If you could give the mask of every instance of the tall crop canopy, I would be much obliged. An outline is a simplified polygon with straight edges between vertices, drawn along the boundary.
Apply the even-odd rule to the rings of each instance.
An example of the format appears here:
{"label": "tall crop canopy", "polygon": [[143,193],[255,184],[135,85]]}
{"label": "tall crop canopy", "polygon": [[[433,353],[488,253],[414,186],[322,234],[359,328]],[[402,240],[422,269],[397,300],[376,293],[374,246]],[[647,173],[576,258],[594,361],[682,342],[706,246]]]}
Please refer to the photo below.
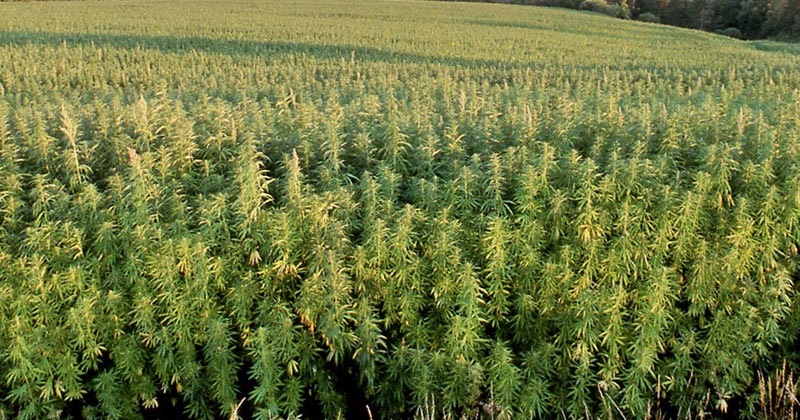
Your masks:
{"label": "tall crop canopy", "polygon": [[690,413],[759,415],[792,408],[771,371],[798,371],[800,315],[796,293],[800,223],[800,57],[796,47],[772,42],[747,43],[702,33],[545,8],[404,1],[124,1],[0,3],[0,396],[0,417],[150,418],[183,415],[189,418],[359,417],[392,418],[436,416],[510,418],[686,416]]}

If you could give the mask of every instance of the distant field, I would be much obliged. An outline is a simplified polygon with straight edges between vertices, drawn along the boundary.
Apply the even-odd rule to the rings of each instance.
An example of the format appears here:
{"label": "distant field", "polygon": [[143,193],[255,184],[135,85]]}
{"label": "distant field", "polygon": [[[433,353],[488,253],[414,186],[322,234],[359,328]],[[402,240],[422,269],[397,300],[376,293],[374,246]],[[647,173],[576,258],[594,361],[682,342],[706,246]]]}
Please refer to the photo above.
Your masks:
{"label": "distant field", "polygon": [[0,397],[0,418],[223,418],[326,417],[373,418],[696,418],[700,415],[789,418],[797,390],[785,375],[800,368],[800,310],[794,284],[800,277],[800,49],[769,41],[744,42],[699,32],[540,7],[406,1],[241,1],[137,1],[0,3]]}

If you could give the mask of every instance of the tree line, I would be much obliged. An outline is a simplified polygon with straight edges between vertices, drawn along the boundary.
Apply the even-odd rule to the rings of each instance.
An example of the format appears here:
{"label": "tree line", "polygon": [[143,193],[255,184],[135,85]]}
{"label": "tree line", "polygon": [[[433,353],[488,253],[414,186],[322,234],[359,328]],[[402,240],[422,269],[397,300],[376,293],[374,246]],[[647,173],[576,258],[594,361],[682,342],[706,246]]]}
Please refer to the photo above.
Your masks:
{"label": "tree line", "polygon": [[800,2],[793,0],[511,0],[507,2],[544,6],[562,7],[600,12],[620,18],[641,20],[715,32],[738,38],[749,39],[771,38],[785,40],[800,40]]}

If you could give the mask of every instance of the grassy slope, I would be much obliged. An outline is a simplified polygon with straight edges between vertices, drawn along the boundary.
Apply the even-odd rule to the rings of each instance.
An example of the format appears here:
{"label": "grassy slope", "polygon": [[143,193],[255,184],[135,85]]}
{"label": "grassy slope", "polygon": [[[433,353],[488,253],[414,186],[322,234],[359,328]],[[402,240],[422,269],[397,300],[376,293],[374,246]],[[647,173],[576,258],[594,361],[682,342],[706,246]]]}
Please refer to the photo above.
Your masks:
{"label": "grassy slope", "polygon": [[[117,69],[137,73],[143,60],[157,75],[163,70],[165,83],[191,85],[201,72],[222,88],[253,87],[252,79],[232,81],[209,69],[209,60],[257,79],[254,63],[295,65],[297,57],[307,61],[298,67],[311,68],[315,61],[350,60],[373,69],[373,74],[382,73],[381,63],[402,64],[398,69],[431,74],[417,64],[441,65],[442,69],[457,70],[472,67],[500,69],[499,78],[508,78],[512,70],[526,69],[529,80],[564,81],[564,74],[574,71],[572,79],[588,82],[600,73],[621,78],[648,75],[669,83],[649,89],[648,95],[662,97],[666,103],[687,98],[669,87],[703,79],[712,83],[736,68],[757,73],[756,80],[768,73],[790,73],[800,62],[797,49],[788,44],[761,41],[749,43],[697,31],[613,19],[604,16],[558,9],[492,4],[388,1],[367,2],[335,1],[257,2],[248,0],[228,2],[189,1],[158,2],[152,1],[5,3],[0,5],[0,45],[40,44],[51,47],[96,46],[114,55],[116,51],[140,57],[132,60],[120,59]],[[153,60],[158,54],[180,53],[182,72],[168,60]],[[80,78],[83,65],[65,69]],[[63,53],[53,50],[41,54],[41,60]],[[82,56],[80,60],[94,62],[103,58]],[[184,56],[191,49],[200,59]],[[146,82],[137,90],[154,88]],[[754,91],[756,97],[770,92]]]}
{"label": "grassy slope", "polygon": [[426,57],[471,60],[486,60],[510,63],[553,63],[615,65],[633,62],[637,65],[690,66],[708,62],[702,57],[712,52],[714,60],[723,65],[743,60],[764,58],[746,43],[701,32],[613,19],[597,15],[557,9],[490,4],[419,2],[357,2],[347,1],[313,2],[254,2],[250,1],[216,2],[176,2],[117,1],[109,3],[77,2],[3,4],[0,26],[4,31],[42,31],[54,33],[97,33],[157,36],[193,36],[325,46],[384,51],[388,53],[421,55]]}
{"label": "grassy slope", "polygon": [[[644,87],[648,95],[669,104],[690,98],[678,88],[704,79],[718,89],[717,82],[737,69],[751,72],[742,76],[760,84],[768,74],[790,74],[800,63],[796,48],[788,44],[761,41],[749,43],[697,31],[613,19],[604,16],[558,9],[492,4],[388,1],[366,2],[335,1],[259,2],[246,0],[229,2],[185,1],[162,2],[154,1],[3,3],[0,15],[0,45],[11,47],[9,58],[22,51],[12,47],[32,43],[51,47],[66,46],[72,51],[63,58],[105,66],[102,56],[87,54],[94,45],[118,59],[116,70],[138,73],[144,62],[166,84],[202,86],[209,79],[222,89],[253,88],[259,72],[253,67],[262,63],[309,69],[317,62],[331,63],[343,59],[371,69],[374,76],[383,73],[382,63],[405,64],[396,68],[409,71],[404,77],[419,73],[434,75],[418,65],[432,65],[470,77],[463,69],[478,67],[495,70],[495,79],[509,79],[514,71],[525,70],[525,81],[589,83],[600,75],[619,79],[653,77],[664,85]],[[226,80],[227,73],[210,69],[218,65],[247,77],[238,81]],[[153,79],[126,90],[135,93],[155,89]],[[50,50],[34,52],[42,61],[65,53]],[[751,99],[773,95],[756,86],[746,96]],[[64,70],[79,79],[84,72],[83,65],[72,65]],[[169,59],[154,59],[160,54],[181,59],[179,68]],[[63,94],[74,95],[79,89],[69,89]],[[13,72],[32,72],[12,66]],[[300,87],[306,83],[302,77],[296,80]],[[790,86],[780,86],[781,91],[790,92]],[[191,50],[197,59],[185,56]],[[194,77],[205,77],[199,84]],[[71,50],[82,45],[90,48]]]}

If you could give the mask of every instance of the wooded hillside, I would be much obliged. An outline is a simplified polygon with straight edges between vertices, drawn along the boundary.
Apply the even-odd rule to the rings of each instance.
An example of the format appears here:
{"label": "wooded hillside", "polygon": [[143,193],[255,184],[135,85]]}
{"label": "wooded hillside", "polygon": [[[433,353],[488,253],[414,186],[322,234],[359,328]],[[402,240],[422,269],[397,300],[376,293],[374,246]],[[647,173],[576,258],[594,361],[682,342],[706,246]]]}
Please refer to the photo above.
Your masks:
{"label": "wooded hillside", "polygon": [[760,38],[773,38],[791,40],[800,40],[800,1],[794,0],[507,0],[502,3],[510,3],[561,7],[594,11],[625,19],[634,19],[720,33],[737,38],[755,39]]}

